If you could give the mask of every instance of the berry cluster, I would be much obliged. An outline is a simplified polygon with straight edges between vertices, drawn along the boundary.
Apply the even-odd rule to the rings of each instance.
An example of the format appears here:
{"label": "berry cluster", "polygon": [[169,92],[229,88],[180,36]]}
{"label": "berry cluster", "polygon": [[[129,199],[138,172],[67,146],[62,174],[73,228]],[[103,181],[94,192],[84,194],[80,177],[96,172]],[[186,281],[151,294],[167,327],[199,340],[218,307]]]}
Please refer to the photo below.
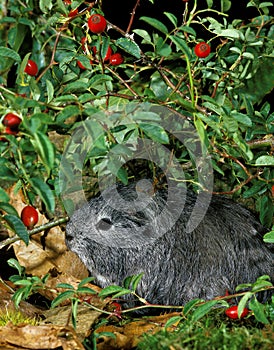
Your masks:
{"label": "berry cluster", "polygon": [[[88,27],[91,33],[96,34],[101,34],[106,30],[107,24],[105,17],[100,14],[92,14],[89,18],[87,22]],[[124,61],[123,56],[119,53],[113,53],[112,47],[108,47],[105,57],[103,59],[104,62],[109,62],[110,65],[115,66],[121,65]],[[89,64],[93,64],[98,62],[100,57],[98,57],[97,49],[94,45],[91,49],[93,56],[95,60],[91,59]],[[83,37],[81,40],[82,48],[84,53],[87,54],[86,45],[88,41],[88,37]],[[78,8],[74,9],[71,9],[69,13],[68,12],[68,17],[73,17],[77,16],[79,12]],[[77,64],[80,69],[85,70],[86,68],[80,60],[77,60]],[[64,0],[65,5],[70,6],[72,2],[69,0]]]}

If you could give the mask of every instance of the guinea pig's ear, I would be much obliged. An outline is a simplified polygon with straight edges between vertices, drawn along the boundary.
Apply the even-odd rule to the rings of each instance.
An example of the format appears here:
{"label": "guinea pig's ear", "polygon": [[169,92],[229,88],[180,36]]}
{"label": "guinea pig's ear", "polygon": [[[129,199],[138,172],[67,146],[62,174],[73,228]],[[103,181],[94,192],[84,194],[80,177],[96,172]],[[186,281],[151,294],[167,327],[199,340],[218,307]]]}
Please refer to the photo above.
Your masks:
{"label": "guinea pig's ear", "polygon": [[108,218],[103,218],[99,220],[96,225],[95,224],[97,230],[107,231],[108,230],[112,227],[112,223],[110,219]]}

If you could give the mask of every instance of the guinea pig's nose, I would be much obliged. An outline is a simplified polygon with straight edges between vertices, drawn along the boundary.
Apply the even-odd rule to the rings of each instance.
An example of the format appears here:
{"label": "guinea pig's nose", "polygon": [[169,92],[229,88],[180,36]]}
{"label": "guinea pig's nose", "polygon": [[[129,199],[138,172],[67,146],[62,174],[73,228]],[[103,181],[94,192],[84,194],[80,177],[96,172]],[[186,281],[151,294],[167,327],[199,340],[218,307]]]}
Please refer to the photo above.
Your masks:
{"label": "guinea pig's nose", "polygon": [[101,230],[106,231],[110,229],[112,225],[112,223],[110,219],[108,218],[104,218],[100,219],[96,225],[95,225],[97,230]]}

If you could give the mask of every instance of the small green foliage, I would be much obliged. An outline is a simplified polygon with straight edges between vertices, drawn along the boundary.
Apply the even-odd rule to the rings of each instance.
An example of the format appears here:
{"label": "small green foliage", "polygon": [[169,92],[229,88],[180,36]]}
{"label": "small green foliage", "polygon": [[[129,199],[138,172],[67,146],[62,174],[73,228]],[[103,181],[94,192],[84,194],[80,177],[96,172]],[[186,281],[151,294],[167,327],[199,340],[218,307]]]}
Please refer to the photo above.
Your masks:
{"label": "small green foliage", "polygon": [[65,289],[62,293],[61,291],[58,296],[52,301],[51,306],[52,308],[56,307],[66,300],[70,300],[71,304],[71,319],[73,327],[76,328],[77,322],[77,315],[78,305],[81,300],[82,295],[92,295],[97,294],[94,290],[89,287],[84,286],[94,280],[94,278],[93,277],[89,277],[84,279],[78,284],[77,288],[67,283],[61,283],[56,286],[56,288]]}
{"label": "small green foliage", "polygon": [[12,298],[17,309],[22,300],[26,300],[33,294],[37,292],[42,289],[46,289],[46,283],[50,275],[48,274],[41,278],[36,276],[27,276],[25,273],[25,269],[21,266],[17,260],[13,259],[9,259],[8,264],[12,267],[17,269],[19,275],[13,275],[8,279],[12,282],[17,286],[20,286],[20,288],[16,290],[12,297]]}

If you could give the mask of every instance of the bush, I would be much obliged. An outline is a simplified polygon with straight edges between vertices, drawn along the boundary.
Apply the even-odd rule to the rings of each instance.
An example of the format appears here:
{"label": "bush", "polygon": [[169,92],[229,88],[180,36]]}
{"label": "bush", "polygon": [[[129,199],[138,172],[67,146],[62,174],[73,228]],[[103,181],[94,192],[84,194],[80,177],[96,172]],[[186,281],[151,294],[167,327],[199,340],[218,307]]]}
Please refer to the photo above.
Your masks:
{"label": "bush", "polygon": [[[0,171],[1,181],[0,196],[1,222],[10,226],[27,242],[26,234],[16,211],[9,203],[9,197],[6,192],[7,187],[14,185],[14,191],[22,190],[28,204],[35,205],[41,200],[40,210],[52,217],[62,194],[66,210],[73,210],[74,206],[71,195],[81,190],[78,179],[88,178],[83,188],[88,191],[98,183],[98,179],[108,182],[108,175],[113,175],[125,184],[133,178],[149,176],[159,183],[166,175],[182,183],[187,183],[195,190],[204,190],[227,194],[244,200],[259,213],[261,223],[271,229],[273,214],[273,149],[274,115],[269,102],[273,83],[273,19],[270,15],[271,2],[251,1],[246,6],[256,8],[258,15],[250,20],[232,19],[225,13],[214,9],[215,1],[207,1],[208,9],[199,8],[197,1],[184,3],[181,10],[182,16],[165,11],[163,20],[146,16],[140,18],[143,28],[131,28],[126,32],[109,22],[104,33],[94,34],[88,29],[87,23],[91,13],[103,14],[100,8],[83,1],[28,1],[24,3],[10,0],[1,4],[0,68],[1,122],[8,112],[19,116],[23,121],[13,130],[2,124]],[[194,47],[204,40],[210,45],[210,52],[203,58],[195,56]],[[142,152],[146,147],[142,140],[148,140],[158,146],[142,160]],[[38,65],[38,73],[34,76],[24,71],[30,59]],[[107,54],[110,46],[112,54],[120,53],[122,60],[111,60]],[[206,178],[212,167],[214,175],[214,187]],[[230,2],[222,2],[222,11],[228,11]],[[170,172],[175,159],[180,168]],[[162,106],[162,113],[154,112],[154,106]]]}

